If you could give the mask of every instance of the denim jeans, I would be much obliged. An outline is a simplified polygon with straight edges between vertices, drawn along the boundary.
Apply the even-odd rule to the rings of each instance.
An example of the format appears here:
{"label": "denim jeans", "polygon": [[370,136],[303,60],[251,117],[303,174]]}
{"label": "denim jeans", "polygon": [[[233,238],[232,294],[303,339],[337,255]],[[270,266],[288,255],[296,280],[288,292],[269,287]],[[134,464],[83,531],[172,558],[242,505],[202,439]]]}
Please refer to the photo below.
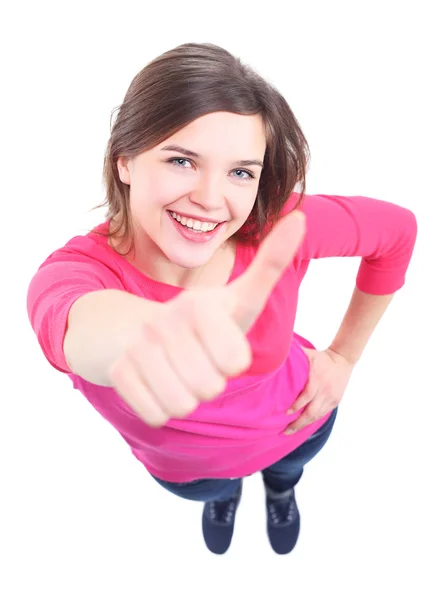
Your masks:
{"label": "denim jeans", "polygon": [[[333,410],[329,418],[311,437],[289,454],[270,466],[261,471],[264,482],[274,491],[281,492],[294,487],[302,477],[304,466],[323,448],[331,434],[338,411],[338,407]],[[226,500],[232,497],[239,487],[241,478],[229,479],[201,479],[185,483],[168,482],[151,475],[163,488],[185,499],[204,502],[216,500]]]}

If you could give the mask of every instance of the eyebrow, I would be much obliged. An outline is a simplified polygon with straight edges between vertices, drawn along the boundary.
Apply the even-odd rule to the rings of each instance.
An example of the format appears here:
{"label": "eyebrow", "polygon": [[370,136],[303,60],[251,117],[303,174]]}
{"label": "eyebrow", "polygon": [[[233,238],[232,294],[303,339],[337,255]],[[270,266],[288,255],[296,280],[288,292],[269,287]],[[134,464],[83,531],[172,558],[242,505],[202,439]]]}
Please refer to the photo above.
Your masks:
{"label": "eyebrow", "polygon": [[[168,145],[160,149],[163,151],[169,151],[176,152],[187,155],[187,156],[195,158],[203,158],[199,154],[195,152],[177,145]],[[263,162],[257,159],[251,159],[245,160],[235,161],[234,165],[248,166],[252,165],[256,165],[262,168],[264,166]]]}

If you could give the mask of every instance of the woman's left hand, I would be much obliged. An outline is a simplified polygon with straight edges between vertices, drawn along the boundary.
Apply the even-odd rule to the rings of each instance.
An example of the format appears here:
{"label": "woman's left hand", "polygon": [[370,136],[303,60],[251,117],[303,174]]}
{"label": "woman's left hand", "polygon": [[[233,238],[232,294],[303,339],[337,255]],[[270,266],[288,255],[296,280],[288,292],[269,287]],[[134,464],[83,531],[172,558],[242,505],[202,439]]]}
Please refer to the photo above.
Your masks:
{"label": "woman's left hand", "polygon": [[322,418],[339,405],[349,381],[355,364],[351,362],[330,348],[320,351],[303,347],[303,349],[309,358],[310,366],[309,378],[305,388],[286,414],[292,414],[307,405],[305,409],[296,421],[287,428],[284,433],[291,434],[313,422]]}

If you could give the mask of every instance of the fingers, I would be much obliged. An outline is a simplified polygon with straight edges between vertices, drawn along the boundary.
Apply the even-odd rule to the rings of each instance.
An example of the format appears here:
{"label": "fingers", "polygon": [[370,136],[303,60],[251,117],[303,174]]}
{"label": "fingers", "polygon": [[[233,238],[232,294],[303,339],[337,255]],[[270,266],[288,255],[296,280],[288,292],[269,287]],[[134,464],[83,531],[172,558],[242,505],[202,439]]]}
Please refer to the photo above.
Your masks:
{"label": "fingers", "polygon": [[243,333],[219,303],[215,308],[213,298],[210,303],[200,302],[188,296],[186,302],[180,302],[176,307],[169,304],[166,310],[162,311],[159,320],[145,324],[138,339],[127,348],[123,355],[111,369],[110,375],[113,386],[138,415],[151,426],[158,427],[164,425],[171,417],[182,418],[195,411],[200,402],[214,399],[225,389],[228,378],[240,372],[249,366],[251,359],[250,345]]}
{"label": "fingers", "polygon": [[293,434],[314,422],[320,420],[334,408],[333,403],[328,399],[320,398],[316,398],[309,403],[303,411],[297,420],[292,423],[284,432],[287,436]]}
{"label": "fingers", "polygon": [[111,368],[109,374],[113,387],[117,392],[142,420],[152,427],[160,427],[168,421],[169,416],[148,390],[138,372],[126,355],[114,364]]}
{"label": "fingers", "polygon": [[298,411],[310,402],[316,395],[317,391],[317,387],[312,385],[311,386],[311,380],[307,385],[304,391],[303,391],[295,402],[287,412],[287,414],[292,414]]}
{"label": "fingers", "polygon": [[194,411],[200,402],[191,392],[170,364],[163,341],[162,326],[158,331],[151,325],[143,325],[142,335],[128,348],[120,359],[111,368],[110,377],[115,389],[141,418],[152,427],[159,427],[165,424],[171,417],[182,417]]}
{"label": "fingers", "polygon": [[130,352],[130,359],[140,376],[147,391],[156,403],[167,416],[167,420],[172,417],[182,417],[192,412],[197,408],[199,401],[193,391],[187,387],[177,372],[172,366],[167,355],[167,347],[162,344],[157,344],[146,353]]}
{"label": "fingers", "polygon": [[[158,334],[161,342],[160,347],[165,354],[167,360],[166,369],[156,370],[147,377],[151,381],[157,378],[166,378],[176,386],[182,384],[187,391],[196,402],[212,399],[221,393],[226,387],[226,372],[219,369],[210,358],[200,340],[196,335],[194,328],[187,323],[179,324],[172,322],[172,315],[168,314],[165,327],[161,324]],[[140,367],[145,371],[150,371],[150,366],[147,362],[147,358],[143,358]],[[164,389],[158,380],[153,386],[156,391]],[[213,326],[213,330],[222,328]],[[218,333],[216,339],[220,340]],[[207,315],[210,321],[211,315]]]}

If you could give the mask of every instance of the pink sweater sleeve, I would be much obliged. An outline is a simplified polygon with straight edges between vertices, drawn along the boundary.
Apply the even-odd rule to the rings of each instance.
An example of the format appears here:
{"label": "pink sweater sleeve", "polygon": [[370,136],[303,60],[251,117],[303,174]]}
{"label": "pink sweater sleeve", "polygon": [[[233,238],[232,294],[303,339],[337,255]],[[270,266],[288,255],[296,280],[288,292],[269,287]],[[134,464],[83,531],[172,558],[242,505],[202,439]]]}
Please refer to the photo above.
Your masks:
{"label": "pink sweater sleeve", "polygon": [[[314,258],[333,257],[362,257],[356,280],[357,288],[364,292],[377,295],[393,294],[404,285],[406,273],[411,259],[417,235],[417,223],[415,215],[410,210],[386,201],[360,196],[316,195],[306,195],[299,209],[307,215],[307,233],[295,259],[296,264],[305,263]],[[285,208],[295,206],[299,194],[293,193]]]}
{"label": "pink sweater sleeve", "polygon": [[83,295],[89,292],[104,289],[122,289],[120,281],[116,274],[98,261],[58,249],[40,267],[30,282],[27,297],[27,308],[29,319],[45,357],[52,366],[61,372],[72,373],[64,358],[63,344],[67,326],[69,310],[74,302]]}

